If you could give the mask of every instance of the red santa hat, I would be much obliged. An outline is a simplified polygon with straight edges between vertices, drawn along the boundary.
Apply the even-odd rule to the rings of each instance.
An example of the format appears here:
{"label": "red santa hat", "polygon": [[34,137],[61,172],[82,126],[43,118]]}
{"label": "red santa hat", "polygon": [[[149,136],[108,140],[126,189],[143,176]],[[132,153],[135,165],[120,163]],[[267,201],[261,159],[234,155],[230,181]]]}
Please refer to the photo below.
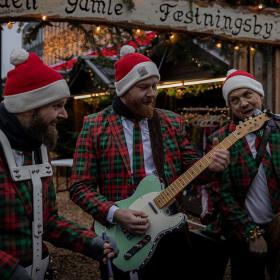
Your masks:
{"label": "red santa hat", "polygon": [[116,92],[118,96],[122,96],[126,92],[138,82],[152,76],[156,76],[160,80],[160,75],[157,67],[155,63],[151,61],[151,59],[140,53],[135,53],[135,49],[129,45],[125,45],[120,49],[120,54],[121,58],[115,63],[115,82]]}
{"label": "red santa hat", "polygon": [[41,107],[66,97],[70,96],[69,88],[66,82],[61,75],[51,68],[46,65],[35,53],[29,53],[23,49],[16,49],[11,53],[10,62],[16,67],[8,73],[3,95],[5,108],[12,113],[18,113],[27,111]]}
{"label": "red santa hat", "polygon": [[252,89],[253,90],[262,96],[264,96],[264,90],[262,84],[256,80],[256,78],[251,74],[247,72],[240,70],[232,69],[227,72],[227,76],[225,81],[224,82],[222,90],[224,99],[225,99],[227,106],[228,104],[228,97],[230,93],[234,90],[242,88]]}

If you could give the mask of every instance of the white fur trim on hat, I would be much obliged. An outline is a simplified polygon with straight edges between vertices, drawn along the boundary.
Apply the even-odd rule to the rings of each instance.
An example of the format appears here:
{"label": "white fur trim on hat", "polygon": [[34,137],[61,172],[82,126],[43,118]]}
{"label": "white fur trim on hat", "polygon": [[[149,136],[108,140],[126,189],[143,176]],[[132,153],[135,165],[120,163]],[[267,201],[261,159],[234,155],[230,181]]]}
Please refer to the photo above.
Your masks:
{"label": "white fur trim on hat", "polygon": [[121,47],[120,52],[120,57],[122,57],[127,54],[134,53],[135,53],[135,48],[129,45],[125,45]]}
{"label": "white fur trim on hat", "polygon": [[262,84],[256,80],[253,79],[249,77],[242,75],[237,75],[231,77],[225,81],[222,89],[224,100],[225,98],[226,104],[227,106],[228,104],[228,97],[230,93],[234,90],[243,88],[250,89],[251,89],[256,92],[262,96],[264,96],[264,90]]}
{"label": "white fur trim on hat", "polygon": [[21,64],[27,60],[29,56],[29,53],[25,50],[21,48],[17,48],[19,49],[15,49],[11,52],[10,59],[10,63],[15,66]]}
{"label": "white fur trim on hat", "polygon": [[61,99],[70,96],[69,88],[65,80],[61,79],[54,82],[43,87],[31,91],[13,95],[4,96],[4,103],[5,107],[9,112],[14,113],[19,113],[28,111],[37,108],[44,106]]}
{"label": "white fur trim on hat", "polygon": [[160,79],[160,75],[157,67],[156,64],[151,61],[147,61],[138,64],[133,67],[130,72],[126,75],[120,80],[116,82],[115,81],[116,92],[118,96],[121,96],[134,85],[138,82],[147,78],[154,76],[158,77],[158,79]]}

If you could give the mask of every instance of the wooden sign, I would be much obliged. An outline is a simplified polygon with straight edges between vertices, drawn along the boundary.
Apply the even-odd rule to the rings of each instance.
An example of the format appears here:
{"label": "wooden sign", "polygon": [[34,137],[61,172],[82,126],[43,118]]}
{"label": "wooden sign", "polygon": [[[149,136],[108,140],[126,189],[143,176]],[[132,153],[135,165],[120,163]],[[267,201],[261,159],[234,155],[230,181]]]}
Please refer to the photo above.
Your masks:
{"label": "wooden sign", "polygon": [[275,9],[267,9],[259,10],[255,7],[247,8],[243,6],[230,6],[220,2],[214,1],[195,1],[179,0],[175,1],[165,0],[134,0],[135,6],[134,10],[128,11],[125,4],[120,0],[0,0],[0,21],[16,20],[41,20],[43,15],[47,16],[47,20],[52,21],[76,21],[123,26],[139,27],[144,29],[157,30],[183,31],[198,34],[211,34],[233,40],[242,40],[274,44],[280,44],[280,18],[279,11]]}

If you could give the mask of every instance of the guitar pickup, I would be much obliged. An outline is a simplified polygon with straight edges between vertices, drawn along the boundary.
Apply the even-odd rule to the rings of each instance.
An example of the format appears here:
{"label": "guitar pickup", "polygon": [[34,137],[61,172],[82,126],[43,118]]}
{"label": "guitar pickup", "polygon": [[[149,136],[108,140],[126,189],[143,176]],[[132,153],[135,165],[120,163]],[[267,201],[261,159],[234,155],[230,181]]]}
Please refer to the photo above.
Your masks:
{"label": "guitar pickup", "polygon": [[124,256],[125,260],[128,260],[133,256],[147,244],[151,241],[151,236],[149,235],[145,235],[145,237],[137,243],[130,249],[126,252]]}

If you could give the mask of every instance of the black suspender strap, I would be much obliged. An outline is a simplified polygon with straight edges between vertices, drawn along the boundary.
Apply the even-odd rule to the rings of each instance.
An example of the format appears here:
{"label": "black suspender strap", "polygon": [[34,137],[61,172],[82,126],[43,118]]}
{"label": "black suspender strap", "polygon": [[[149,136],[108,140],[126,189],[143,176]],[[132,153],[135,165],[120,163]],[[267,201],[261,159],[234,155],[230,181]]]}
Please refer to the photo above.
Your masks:
{"label": "black suspender strap", "polygon": [[[272,129],[272,124],[270,123],[271,121],[270,121],[268,122],[267,122],[263,133],[259,147],[257,153],[255,160],[258,168],[265,154],[267,144],[268,140],[270,134]],[[274,123],[275,122],[273,120],[272,122]],[[274,125],[273,123],[273,127]]]}

